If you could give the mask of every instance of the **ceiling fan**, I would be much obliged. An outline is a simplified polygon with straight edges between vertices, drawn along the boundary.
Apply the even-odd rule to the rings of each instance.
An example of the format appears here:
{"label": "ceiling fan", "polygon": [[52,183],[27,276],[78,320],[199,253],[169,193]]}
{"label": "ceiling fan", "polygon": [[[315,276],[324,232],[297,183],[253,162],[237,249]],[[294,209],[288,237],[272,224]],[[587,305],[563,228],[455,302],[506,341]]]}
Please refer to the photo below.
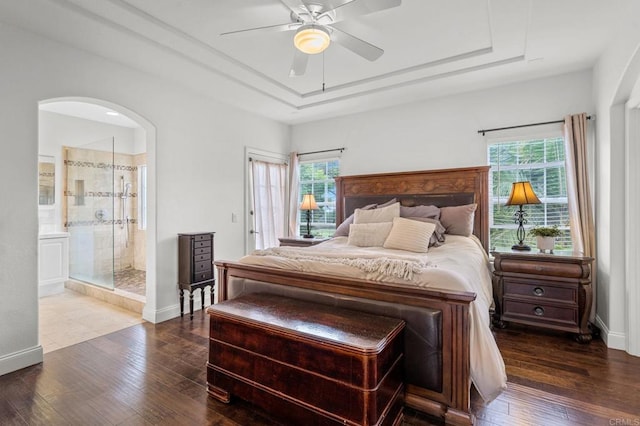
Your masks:
{"label": "ceiling fan", "polygon": [[233,31],[222,33],[221,36],[225,36],[252,33],[296,31],[293,38],[295,49],[293,62],[289,76],[300,76],[305,73],[308,61],[308,55],[320,53],[326,49],[332,42],[339,44],[360,56],[370,61],[375,61],[384,53],[382,49],[352,35],[332,26],[335,23],[345,19],[364,15],[382,10],[400,6],[402,0],[280,0],[290,11],[290,22],[282,24]]}

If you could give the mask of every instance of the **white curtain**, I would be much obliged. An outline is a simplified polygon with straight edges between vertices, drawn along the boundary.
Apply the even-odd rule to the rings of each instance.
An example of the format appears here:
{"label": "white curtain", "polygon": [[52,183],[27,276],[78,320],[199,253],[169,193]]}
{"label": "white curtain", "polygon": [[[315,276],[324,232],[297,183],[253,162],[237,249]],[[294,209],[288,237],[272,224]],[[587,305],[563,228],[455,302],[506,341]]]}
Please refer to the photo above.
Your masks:
{"label": "white curtain", "polygon": [[289,223],[288,236],[295,236],[298,234],[299,224],[298,218],[299,204],[299,164],[297,152],[291,152],[289,160]]}
{"label": "white curtain", "polygon": [[[586,113],[565,116],[564,131],[568,198],[570,226],[574,251],[577,255],[586,256],[595,258],[596,251],[595,240],[595,231],[588,172],[587,149],[587,122]],[[596,265],[594,261],[591,277],[592,283],[593,301],[590,318],[593,322],[595,315],[596,273]]]}
{"label": "white curtain", "polygon": [[279,246],[278,238],[285,236],[285,216],[286,194],[287,165],[266,162],[253,159],[251,163],[252,171],[255,245],[256,249]]}

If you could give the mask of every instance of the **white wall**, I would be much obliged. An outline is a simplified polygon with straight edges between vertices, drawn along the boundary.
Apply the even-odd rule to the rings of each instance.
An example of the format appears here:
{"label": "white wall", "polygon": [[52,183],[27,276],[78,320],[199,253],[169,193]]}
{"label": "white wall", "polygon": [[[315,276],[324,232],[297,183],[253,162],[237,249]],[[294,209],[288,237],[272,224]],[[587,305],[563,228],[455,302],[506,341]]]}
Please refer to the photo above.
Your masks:
{"label": "white wall", "polygon": [[39,110],[39,143],[40,153],[60,157],[62,146],[80,147],[98,141],[114,138],[114,151],[129,154],[135,154],[135,129],[65,115],[43,110]]}
{"label": "white wall", "polygon": [[[637,182],[627,182],[625,176],[625,161],[637,164],[640,159],[625,159],[625,103],[630,97],[640,75],[640,33],[638,29],[639,21],[632,25],[619,27],[618,32],[594,68],[594,77],[593,88],[597,111],[597,131],[596,164],[598,179],[596,185],[596,220],[598,271],[597,311],[599,324],[603,329],[603,337],[610,347],[625,349],[627,345],[628,316],[625,307],[626,296],[625,255],[625,239],[627,235],[625,228],[625,188],[629,185],[637,185]],[[635,16],[640,16],[640,5],[636,4]],[[629,283],[637,288],[640,283]]]}
{"label": "white wall", "polygon": [[[299,152],[342,147],[347,148],[341,156],[341,174],[345,175],[378,172],[420,170],[483,165],[487,163],[486,138],[476,132],[481,129],[559,120],[568,114],[583,112],[592,113],[594,108],[591,95],[591,72],[584,71],[555,77],[531,81],[412,104],[294,126],[292,130],[292,148]],[[493,137],[500,133],[487,133],[487,137]],[[524,131],[537,132],[535,127]]]}
{"label": "white wall", "polygon": [[156,224],[155,241],[157,286],[151,302],[154,307],[151,320],[161,320],[178,315],[177,284],[177,232],[216,231],[215,258],[235,259],[244,254],[244,224],[231,222],[231,212],[244,216],[244,146],[248,145],[286,154],[289,150],[289,127],[224,105],[183,89],[174,84],[75,49],[58,44],[2,23],[0,27],[0,125],[3,141],[0,145],[0,291],[0,317],[0,374],[41,361],[42,353],[38,340],[37,269],[37,210],[38,101],[69,96],[100,99],[122,106],[145,118],[155,126],[158,145],[147,150],[155,156],[156,203],[150,209]]}

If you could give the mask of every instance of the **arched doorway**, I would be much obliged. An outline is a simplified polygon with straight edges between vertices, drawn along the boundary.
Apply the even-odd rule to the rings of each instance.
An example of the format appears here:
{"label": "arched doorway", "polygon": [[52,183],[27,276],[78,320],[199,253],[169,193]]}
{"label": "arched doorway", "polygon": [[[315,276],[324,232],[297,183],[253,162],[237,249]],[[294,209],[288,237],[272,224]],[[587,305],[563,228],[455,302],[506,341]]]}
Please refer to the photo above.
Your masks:
{"label": "arched doorway", "polygon": [[[46,215],[39,211],[41,231],[48,226],[66,231],[69,236],[69,277],[85,282],[133,297],[138,293],[143,318],[153,321],[155,310],[155,247],[156,243],[155,202],[155,153],[156,137],[155,126],[135,112],[120,105],[99,99],[80,97],[66,97],[44,100],[39,103],[40,124],[39,129],[40,153],[54,159],[56,170],[56,202]],[[143,287],[135,286],[135,278],[143,277]],[[104,247],[105,242],[111,242],[112,247]]]}

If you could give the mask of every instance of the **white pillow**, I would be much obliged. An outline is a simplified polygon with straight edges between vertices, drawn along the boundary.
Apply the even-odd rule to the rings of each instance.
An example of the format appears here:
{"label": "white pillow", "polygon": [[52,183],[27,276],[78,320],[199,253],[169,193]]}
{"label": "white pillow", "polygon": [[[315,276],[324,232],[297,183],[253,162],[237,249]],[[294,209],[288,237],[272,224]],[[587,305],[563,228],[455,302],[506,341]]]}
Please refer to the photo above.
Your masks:
{"label": "white pillow", "polygon": [[433,223],[423,222],[398,217],[393,219],[393,224],[388,236],[383,245],[384,248],[397,249],[415,252],[425,253],[428,251],[430,239],[437,226]]}
{"label": "white pillow", "polygon": [[348,244],[351,245],[363,247],[382,247],[392,227],[392,222],[382,222],[379,223],[351,224],[349,230]]}
{"label": "white pillow", "polygon": [[356,209],[354,213],[354,224],[371,223],[391,222],[396,217],[400,217],[400,203],[395,203],[388,206],[375,209],[372,210]]}

